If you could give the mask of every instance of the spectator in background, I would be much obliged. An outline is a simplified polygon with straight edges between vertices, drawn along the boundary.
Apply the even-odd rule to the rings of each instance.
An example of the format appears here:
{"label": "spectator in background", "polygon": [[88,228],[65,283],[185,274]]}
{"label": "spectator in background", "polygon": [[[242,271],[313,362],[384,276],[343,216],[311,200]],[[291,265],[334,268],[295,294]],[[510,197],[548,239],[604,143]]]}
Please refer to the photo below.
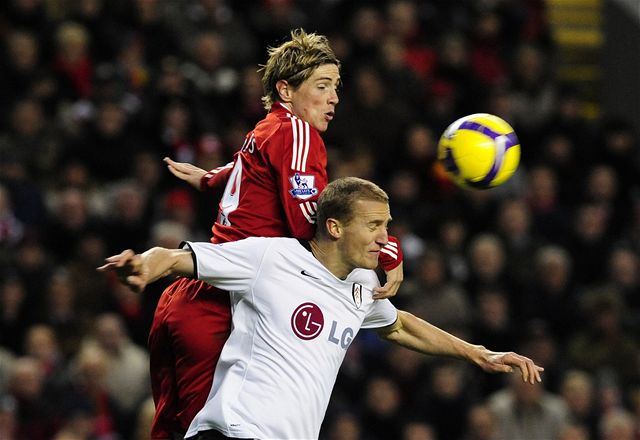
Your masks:
{"label": "spectator in background", "polygon": [[584,371],[578,370],[570,370],[565,374],[560,387],[560,393],[568,408],[570,422],[582,427],[591,438],[598,438],[598,423],[599,419],[598,410],[596,402],[596,385],[592,377]]}
{"label": "spectator in background", "polygon": [[573,270],[571,256],[565,249],[557,246],[548,245],[541,247],[535,255],[532,269],[533,281],[527,288],[523,290],[517,301],[517,309],[521,311],[523,318],[527,320],[538,319],[543,321],[549,326],[552,333],[560,342],[565,343],[573,331],[580,316],[575,304],[579,302],[578,294],[574,289],[572,274]]}
{"label": "spectator in background", "polygon": [[46,325],[38,324],[30,327],[26,333],[24,353],[37,361],[43,374],[44,381],[44,385],[50,392],[58,390],[62,380],[66,366],[65,360],[59,346],[57,336],[52,328]]}
{"label": "spectator in background", "polygon": [[400,438],[402,430],[401,425],[401,394],[398,386],[393,379],[379,376],[370,379],[367,383],[364,391],[365,395],[361,418],[364,437],[379,440],[394,438]]}
{"label": "spectator in background", "polygon": [[607,283],[620,293],[622,299],[628,308],[629,314],[629,320],[632,325],[637,327],[640,323],[640,263],[638,255],[632,248],[625,246],[617,246],[612,249],[608,259]]}
{"label": "spectator in background", "polygon": [[115,314],[104,314],[97,318],[93,337],[85,339],[83,346],[90,347],[97,346],[104,353],[106,365],[104,380],[104,386],[106,391],[129,421],[132,421],[139,405],[150,393],[149,385],[147,379],[149,358],[147,353],[141,348],[132,343],[129,338],[122,318]]}
{"label": "spectator in background", "polygon": [[531,214],[528,206],[522,199],[512,198],[506,198],[499,203],[496,231],[504,244],[506,256],[506,270],[510,275],[516,288],[521,289],[530,284],[533,278],[530,270],[533,263],[533,259],[538,241],[537,237],[533,234]]}
{"label": "spectator in background", "polygon": [[13,440],[17,439],[17,434],[18,425],[16,411],[16,404],[15,400],[12,396],[4,394],[0,394],[0,438],[8,440]]}
{"label": "spectator in background", "polygon": [[555,173],[551,167],[544,165],[531,167],[528,174],[526,194],[526,200],[531,210],[534,232],[538,234],[541,238],[556,243],[565,244],[570,222],[568,213],[565,207],[560,204],[557,179]]}
{"label": "spectator in background", "polygon": [[90,421],[92,434],[98,437],[113,437],[120,436],[128,439],[129,431],[132,427],[110,395],[106,388],[106,376],[108,372],[109,362],[107,355],[98,345],[86,345],[81,347],[71,362],[68,376],[68,380],[57,404],[60,409],[62,420],[73,420]]}
{"label": "spectator in background", "polygon": [[589,440],[595,437],[590,437],[589,433],[583,426],[574,424],[565,424],[560,430],[558,434],[557,440]]}
{"label": "spectator in background", "polygon": [[550,116],[556,103],[556,88],[546,55],[537,45],[529,43],[522,43],[516,49],[512,65],[513,69],[512,78],[515,109],[514,121],[519,130],[518,134],[523,143],[546,122]]}
{"label": "spectator in background", "polygon": [[428,321],[441,328],[454,333],[464,332],[471,321],[471,307],[467,294],[457,285],[449,281],[444,260],[440,252],[434,249],[427,249],[417,264],[414,284],[408,284],[400,299],[409,309],[415,311],[417,315],[422,316]]}
{"label": "spectator in background", "polygon": [[150,226],[147,216],[147,210],[148,196],[142,187],[131,181],[122,181],[111,189],[108,199],[107,212],[103,235],[108,246],[107,253],[113,253],[117,249],[121,249],[124,243],[136,249],[144,249],[149,240]]}
{"label": "spectator in background", "polygon": [[78,189],[72,188],[66,188],[52,198],[51,218],[47,221],[45,243],[48,251],[53,255],[56,262],[63,262],[69,260],[75,253],[80,241],[84,235],[96,229],[98,221],[94,217],[89,205],[86,193]]}
{"label": "spectator in background", "polygon": [[429,423],[418,421],[409,421],[404,424],[402,432],[402,440],[433,440],[437,439],[435,432],[433,428]]}
{"label": "spectator in background", "polygon": [[191,53],[192,61],[182,66],[182,71],[185,77],[192,83],[197,94],[203,100],[206,107],[207,114],[217,115],[220,120],[221,125],[228,121],[224,119],[225,108],[231,104],[240,81],[239,72],[228,64],[228,48],[224,45],[224,41],[218,33],[210,30],[201,30],[192,41]]}
{"label": "spectator in background", "polygon": [[0,184],[0,261],[5,261],[8,257],[4,257],[4,253],[8,251],[10,247],[20,241],[24,233],[24,225],[15,216],[9,196],[9,194],[5,187]]}
{"label": "spectator in background", "polygon": [[16,402],[17,426],[16,439],[47,440],[58,428],[56,421],[56,409],[51,398],[45,394],[44,380],[45,376],[42,365],[37,360],[30,357],[19,357],[15,362],[8,388],[9,392]]}
{"label": "spectator in background", "polygon": [[42,42],[37,35],[26,30],[15,30],[6,36],[6,60],[3,67],[3,71],[0,75],[2,82],[0,86],[3,92],[0,101],[5,109],[12,108],[15,102],[24,97],[25,95],[39,100],[43,103],[47,114],[52,114],[55,110],[57,88],[52,74],[43,64],[41,49]]}
{"label": "spectator in background", "polygon": [[634,440],[635,436],[635,421],[632,415],[626,411],[622,410],[618,410],[604,415],[600,427],[600,432],[602,440]]}
{"label": "spectator in background", "polygon": [[130,131],[129,116],[120,103],[112,99],[107,99],[95,104],[95,116],[82,131],[77,139],[73,140],[67,154],[73,157],[81,159],[83,164],[87,167],[92,180],[102,184],[124,178],[130,175],[132,171],[132,164],[131,157],[136,153],[140,146],[136,139],[135,132]]}
{"label": "spectator in background", "polygon": [[0,280],[0,341],[4,347],[8,348],[15,354],[21,354],[26,331],[33,319],[33,310],[30,310],[26,291],[23,283],[19,277],[8,275],[4,275]]}
{"label": "spectator in background", "polygon": [[7,388],[8,383],[13,370],[13,365],[15,361],[15,355],[7,349],[0,347],[0,396],[5,395]]}
{"label": "spectator in background", "polygon": [[434,365],[431,371],[431,382],[430,391],[415,411],[432,425],[436,439],[451,440],[462,438],[466,426],[461,421],[459,415],[467,413],[471,404],[471,395],[468,391],[470,386],[466,366],[458,363],[440,362]]}
{"label": "spectator in background", "polygon": [[349,412],[343,412],[338,414],[332,422],[328,430],[327,438],[330,440],[358,440],[362,438],[362,428],[359,417]]}
{"label": "spectator in background", "polygon": [[58,27],[55,38],[56,46],[53,61],[53,68],[59,82],[62,99],[69,101],[75,101],[79,99],[86,99],[90,97],[92,92],[92,78],[95,65],[89,50],[90,44],[90,38],[86,29],[81,25],[70,22],[64,22]]}
{"label": "spectator in background", "polygon": [[601,374],[606,373],[614,375],[614,380],[624,387],[636,382],[640,373],[640,350],[636,339],[627,334],[624,329],[622,320],[626,310],[617,293],[609,289],[600,290],[596,289],[585,294],[583,303],[587,327],[579,332],[570,339],[568,345],[568,354],[571,364],[593,374]]}
{"label": "spectator in background", "polygon": [[[54,331],[59,342],[61,352],[65,359],[68,359],[76,353],[82,336],[95,310],[80,306],[83,302],[78,297],[78,286],[71,277],[69,273],[61,269],[51,275],[45,294],[44,301],[47,307],[39,316],[38,321],[43,323]],[[96,294],[100,292],[96,284]]]}
{"label": "spectator in background", "polygon": [[612,218],[613,211],[605,205],[587,202],[578,206],[574,214],[572,233],[569,239],[568,246],[573,257],[573,274],[577,285],[591,285],[603,283],[606,273],[606,259],[611,245],[608,227]]}
{"label": "spectator in background", "polygon": [[516,377],[512,375],[509,379],[510,386],[489,396],[487,403],[496,416],[499,433],[498,438],[511,439],[555,439],[567,419],[568,411],[566,405],[559,396],[549,392],[541,385],[528,386]]}
{"label": "spectator in background", "polygon": [[7,133],[0,137],[0,157],[5,161],[14,161],[20,163],[28,174],[34,177],[36,181],[42,184],[48,183],[54,169],[58,162],[61,151],[60,139],[49,124],[40,101],[33,98],[21,98],[16,100],[11,109],[10,127]]}
{"label": "spectator in background", "polygon": [[510,283],[509,276],[506,271],[505,250],[502,241],[494,234],[482,234],[473,238],[469,245],[468,250],[470,269],[470,275],[465,284],[465,288],[468,294],[475,300],[482,289],[494,287],[505,289],[505,291],[510,297],[516,293],[509,289],[512,287]]}
{"label": "spectator in background", "polygon": [[474,404],[469,410],[467,414],[466,433],[463,439],[466,440],[498,440],[498,422],[495,415],[486,404]]}

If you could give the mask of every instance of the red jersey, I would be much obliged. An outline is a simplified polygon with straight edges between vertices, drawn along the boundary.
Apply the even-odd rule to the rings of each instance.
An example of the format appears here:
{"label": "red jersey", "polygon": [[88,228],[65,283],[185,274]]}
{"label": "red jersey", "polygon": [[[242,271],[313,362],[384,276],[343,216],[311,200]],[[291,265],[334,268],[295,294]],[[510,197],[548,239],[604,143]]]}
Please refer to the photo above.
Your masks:
{"label": "red jersey", "polygon": [[[318,131],[294,115],[280,103],[275,103],[270,113],[247,135],[240,151],[236,154],[219,207],[219,215],[212,229],[214,242],[228,242],[256,236],[285,236],[306,239],[310,239],[314,236],[317,198],[328,182],[326,169],[327,161],[326,149]],[[211,179],[219,181],[228,172],[223,166],[224,173],[211,174]]]}

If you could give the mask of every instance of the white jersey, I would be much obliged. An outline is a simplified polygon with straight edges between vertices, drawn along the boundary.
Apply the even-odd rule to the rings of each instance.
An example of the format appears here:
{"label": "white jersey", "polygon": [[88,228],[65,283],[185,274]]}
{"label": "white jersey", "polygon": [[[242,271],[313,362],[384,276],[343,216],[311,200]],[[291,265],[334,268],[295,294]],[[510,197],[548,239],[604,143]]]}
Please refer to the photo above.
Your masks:
{"label": "white jersey", "polygon": [[380,284],[374,271],[356,268],[345,280],[338,279],[323,266],[300,241],[289,238],[249,238],[244,240],[222,244],[194,243],[185,244],[193,251],[196,277],[230,292],[233,314],[232,334],[224,347],[215,371],[212,388],[205,405],[192,422],[185,437],[190,437],[203,430],[215,429],[230,437],[266,439],[317,439],[337,375],[347,349],[360,328],[376,328],[393,324],[397,318],[397,309],[387,300],[372,300],[372,289]]}

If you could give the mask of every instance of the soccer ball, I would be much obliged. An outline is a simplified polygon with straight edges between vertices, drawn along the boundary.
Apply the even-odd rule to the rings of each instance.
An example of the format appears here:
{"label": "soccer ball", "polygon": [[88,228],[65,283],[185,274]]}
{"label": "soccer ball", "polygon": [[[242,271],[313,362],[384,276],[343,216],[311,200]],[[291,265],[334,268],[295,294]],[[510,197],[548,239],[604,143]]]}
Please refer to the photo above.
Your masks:
{"label": "soccer ball", "polygon": [[502,119],[494,115],[483,113],[479,113],[466,116],[455,121],[445,130],[438,143],[438,158],[451,178],[458,186],[468,189],[488,189],[502,184],[510,178],[518,167],[520,156],[520,146],[519,141],[512,127]]}

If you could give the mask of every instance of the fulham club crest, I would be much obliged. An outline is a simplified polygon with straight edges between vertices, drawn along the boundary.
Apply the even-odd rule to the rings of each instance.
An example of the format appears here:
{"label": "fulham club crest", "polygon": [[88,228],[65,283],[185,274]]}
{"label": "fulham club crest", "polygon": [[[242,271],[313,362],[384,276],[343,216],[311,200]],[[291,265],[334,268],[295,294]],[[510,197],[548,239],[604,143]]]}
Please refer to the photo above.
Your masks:
{"label": "fulham club crest", "polygon": [[352,296],[356,307],[358,310],[361,306],[362,302],[362,287],[360,284],[354,283],[352,289]]}

